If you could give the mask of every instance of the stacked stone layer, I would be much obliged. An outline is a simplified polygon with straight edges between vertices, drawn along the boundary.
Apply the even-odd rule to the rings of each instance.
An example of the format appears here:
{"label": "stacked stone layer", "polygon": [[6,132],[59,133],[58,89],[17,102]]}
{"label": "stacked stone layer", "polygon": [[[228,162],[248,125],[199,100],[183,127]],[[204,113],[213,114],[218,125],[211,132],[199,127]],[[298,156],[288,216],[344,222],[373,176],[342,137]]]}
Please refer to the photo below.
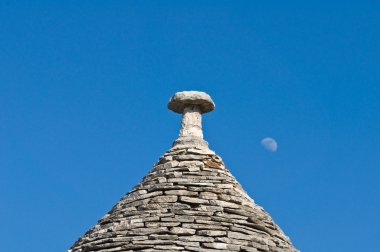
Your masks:
{"label": "stacked stone layer", "polygon": [[289,239],[273,221],[263,208],[255,204],[225,166],[220,157],[207,148],[191,145],[178,145],[166,152],[137,186],[127,194],[91,229],[73,245],[69,252],[99,251],[103,252],[130,251],[191,251],[210,252],[215,251],[296,252]]}

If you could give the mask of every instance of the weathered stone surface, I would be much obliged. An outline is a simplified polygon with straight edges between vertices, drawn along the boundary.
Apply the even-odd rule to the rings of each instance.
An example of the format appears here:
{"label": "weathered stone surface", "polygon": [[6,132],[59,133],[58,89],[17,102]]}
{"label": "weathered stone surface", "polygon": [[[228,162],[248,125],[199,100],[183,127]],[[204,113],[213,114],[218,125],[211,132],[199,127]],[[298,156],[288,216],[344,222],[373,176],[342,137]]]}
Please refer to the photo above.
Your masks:
{"label": "weathered stone surface", "polygon": [[199,194],[196,192],[194,192],[186,190],[169,190],[164,192],[166,193],[164,194],[169,195],[173,195],[190,196],[196,196]]}
{"label": "weathered stone surface", "polygon": [[198,198],[189,197],[185,196],[180,196],[179,200],[182,202],[193,204],[205,204],[209,203],[209,201],[204,199]]}
{"label": "weathered stone surface", "polygon": [[217,199],[218,197],[218,195],[214,193],[208,192],[202,192],[199,194],[199,198],[204,199]]}
{"label": "weathered stone surface", "polygon": [[194,229],[188,228],[174,227],[170,229],[170,231],[172,234],[183,235],[191,235],[195,234],[196,230]]}
{"label": "weathered stone surface", "polygon": [[191,242],[195,241],[196,242],[212,242],[213,240],[213,238],[200,236],[193,235],[191,236],[181,236],[180,235],[179,240],[183,241],[187,241]]}
{"label": "weathered stone surface", "polygon": [[177,196],[159,196],[154,198],[149,202],[156,203],[161,203],[176,202],[178,198]]}
{"label": "weathered stone surface", "polygon": [[184,108],[187,106],[192,105],[196,105],[200,107],[202,113],[206,113],[212,111],[215,107],[215,105],[209,95],[203,92],[195,91],[185,91],[181,92],[178,92],[173,95],[170,100],[168,104],[168,108],[173,111],[177,113],[183,113]]}
{"label": "weathered stone surface", "polygon": [[244,233],[234,232],[228,232],[228,238],[238,239],[241,240],[245,240],[249,241],[253,238],[251,236],[243,234]]}
{"label": "weathered stone surface", "polygon": [[204,98],[195,96],[191,98],[177,96],[171,106],[178,111],[182,109],[179,104],[185,104],[182,112],[184,112],[182,127],[179,140],[175,142],[173,147],[161,157],[151,170],[133,190],[127,194],[92,228],[87,232],[70,248],[69,252],[88,252],[92,251],[105,252],[128,251],[188,251],[211,252],[224,251],[269,252],[296,252],[289,239],[274,222],[268,213],[253,201],[225,166],[221,158],[208,148],[207,142],[202,139],[200,115],[208,109],[201,107],[185,111],[186,105],[194,104],[199,107]]}
{"label": "weathered stone surface", "polygon": [[152,240],[177,240],[178,238],[178,236],[176,235],[164,235],[152,234],[151,236],[150,234],[148,238]]}
{"label": "weathered stone surface", "polygon": [[195,218],[191,216],[177,215],[178,216],[170,217],[165,217],[161,218],[161,222],[171,222],[175,221],[184,223],[182,222],[186,222],[185,223],[191,222],[189,223],[194,222]]}
{"label": "weathered stone surface", "polygon": [[214,236],[212,237],[219,236],[226,236],[227,232],[226,231],[212,230],[198,230],[197,233],[197,235],[202,236]]}
{"label": "weathered stone surface", "polygon": [[218,243],[212,242],[214,243],[202,243],[202,245],[208,248],[213,248],[221,250],[226,250],[227,248],[227,244],[225,243]]}

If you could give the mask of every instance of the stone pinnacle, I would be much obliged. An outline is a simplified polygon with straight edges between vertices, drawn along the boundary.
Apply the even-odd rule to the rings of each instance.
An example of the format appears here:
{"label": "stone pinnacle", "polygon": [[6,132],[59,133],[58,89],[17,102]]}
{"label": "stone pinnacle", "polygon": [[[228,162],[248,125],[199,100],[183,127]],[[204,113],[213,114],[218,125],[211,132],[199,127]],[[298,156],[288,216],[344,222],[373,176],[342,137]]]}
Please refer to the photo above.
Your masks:
{"label": "stone pinnacle", "polygon": [[182,113],[181,127],[178,139],[174,143],[173,145],[183,144],[196,145],[205,147],[209,147],[208,146],[207,142],[203,140],[202,122],[202,118],[201,114],[211,112],[215,107],[214,103],[209,95],[203,92],[195,91],[185,91],[181,92],[178,92],[173,95],[169,101],[168,105],[167,105],[169,109],[177,113]]}
{"label": "stone pinnacle", "polygon": [[215,105],[206,93],[192,91],[178,92],[172,97],[168,105],[169,109],[182,114],[182,122],[180,134],[173,147],[163,154],[149,172],[134,188],[117,202],[108,213],[74,243],[68,252],[112,252],[131,251],[150,252],[154,251],[209,252],[214,251],[231,252],[299,252],[267,212],[260,206],[255,203],[223,163],[222,158],[209,149],[207,143],[203,139],[201,120],[201,114],[212,111]]}

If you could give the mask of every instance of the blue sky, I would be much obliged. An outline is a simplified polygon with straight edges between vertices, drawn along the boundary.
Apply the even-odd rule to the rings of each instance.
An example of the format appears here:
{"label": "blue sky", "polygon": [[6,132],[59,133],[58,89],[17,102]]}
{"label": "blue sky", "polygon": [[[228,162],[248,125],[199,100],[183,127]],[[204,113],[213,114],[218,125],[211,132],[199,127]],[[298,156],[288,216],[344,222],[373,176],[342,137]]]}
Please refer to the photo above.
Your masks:
{"label": "blue sky", "polygon": [[[216,103],[216,110],[203,117],[205,138],[256,202],[266,209],[299,249],[310,252],[331,251],[380,251],[378,239],[380,203],[380,5],[363,1],[356,3],[311,3],[293,2],[281,5],[275,2],[260,4],[249,1],[78,1],[0,1],[0,214],[2,221],[0,236],[3,251],[65,251],[147,173],[156,161],[171,145],[179,130],[180,116],[166,109],[167,101],[175,91],[200,90],[209,93]],[[278,152],[268,152],[259,143],[265,137],[272,137],[278,141]]]}

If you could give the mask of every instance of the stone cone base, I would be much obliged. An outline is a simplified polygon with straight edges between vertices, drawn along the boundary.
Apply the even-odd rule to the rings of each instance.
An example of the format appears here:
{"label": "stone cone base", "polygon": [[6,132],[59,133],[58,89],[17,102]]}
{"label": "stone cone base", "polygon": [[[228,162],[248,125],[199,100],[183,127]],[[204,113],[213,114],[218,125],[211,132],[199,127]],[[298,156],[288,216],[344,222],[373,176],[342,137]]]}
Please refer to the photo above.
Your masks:
{"label": "stone cone base", "polygon": [[176,145],[163,155],[153,168],[133,190],[127,194],[92,228],[87,232],[71,247],[70,252],[99,251],[103,252],[132,251],[252,251],[291,252],[298,251],[292,245],[289,239],[262,208],[255,204],[232,175],[226,168],[220,157],[206,147],[190,145]]}

